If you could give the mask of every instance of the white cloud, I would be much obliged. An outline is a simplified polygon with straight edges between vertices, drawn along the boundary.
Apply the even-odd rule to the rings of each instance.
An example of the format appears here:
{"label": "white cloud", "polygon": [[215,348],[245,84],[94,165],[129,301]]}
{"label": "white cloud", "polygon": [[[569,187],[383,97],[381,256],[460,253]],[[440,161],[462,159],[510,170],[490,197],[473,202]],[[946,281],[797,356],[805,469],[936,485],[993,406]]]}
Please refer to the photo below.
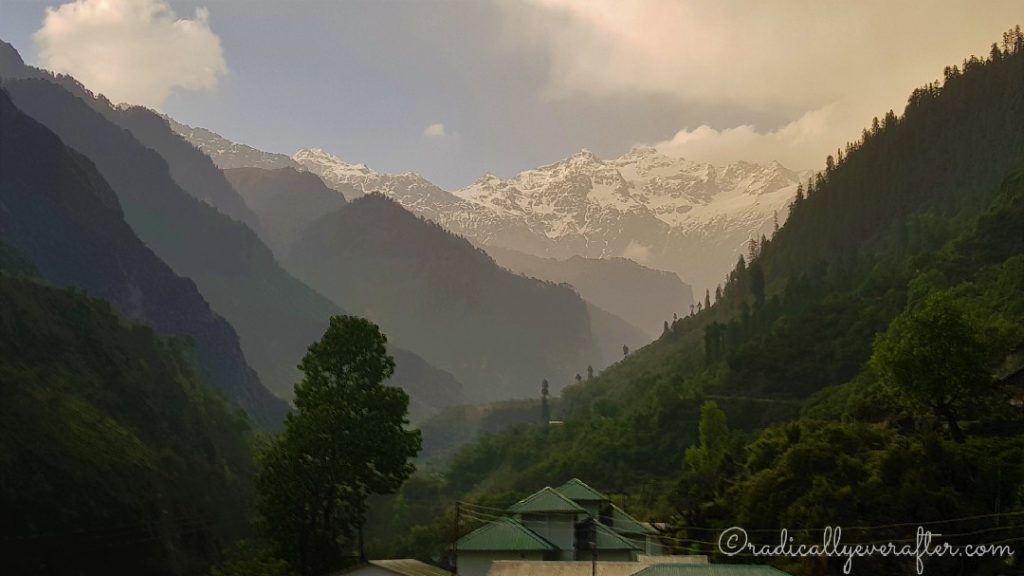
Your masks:
{"label": "white cloud", "polygon": [[[796,168],[820,166],[825,155],[858,136],[865,123],[891,109],[901,112],[911,89],[941,77],[943,68],[973,53],[981,54],[1021,17],[1019,0],[990,0],[981,11],[973,0],[938,0],[926,3],[868,0],[841,3],[800,0],[782,3],[759,0],[718,0],[711,2],[672,0],[531,0],[528,5],[502,4],[516,15],[516,39],[545,49],[549,64],[545,96],[552,99],[568,99],[578,95],[602,98],[634,98],[650,94],[675,99],[681,105],[723,106],[737,111],[732,125],[688,127],[660,147],[714,161],[736,159],[755,160],[772,156]],[[766,111],[790,119],[780,127],[757,127],[743,121],[743,116],[763,118]]]}
{"label": "white cloud", "polygon": [[629,259],[641,264],[647,263],[651,257],[651,247],[643,244],[632,239],[627,246],[623,250],[622,257]]}
{"label": "white cloud", "polygon": [[70,73],[90,89],[104,94],[113,101],[159,107],[174,89],[209,90],[215,88],[219,78],[228,72],[219,37],[210,29],[207,9],[197,8],[192,19],[178,18],[164,0],[75,0],[55,8],[48,8],[42,26],[34,35],[42,66],[57,72]]}
{"label": "white cloud", "polygon": [[424,129],[423,134],[426,137],[432,139],[438,139],[446,137],[446,130],[444,124],[440,123],[434,123],[429,125]]}
{"label": "white cloud", "polygon": [[[723,163],[742,160],[760,163],[776,160],[793,169],[808,169],[824,165],[824,156],[844,146],[847,140],[852,141],[870,121],[872,113],[845,100],[805,113],[794,121],[774,130],[759,131],[756,126],[747,124],[725,129],[715,129],[706,125],[678,131],[671,139],[653,144],[659,151],[665,154],[702,162]],[[852,135],[845,140],[836,140],[847,134]]]}

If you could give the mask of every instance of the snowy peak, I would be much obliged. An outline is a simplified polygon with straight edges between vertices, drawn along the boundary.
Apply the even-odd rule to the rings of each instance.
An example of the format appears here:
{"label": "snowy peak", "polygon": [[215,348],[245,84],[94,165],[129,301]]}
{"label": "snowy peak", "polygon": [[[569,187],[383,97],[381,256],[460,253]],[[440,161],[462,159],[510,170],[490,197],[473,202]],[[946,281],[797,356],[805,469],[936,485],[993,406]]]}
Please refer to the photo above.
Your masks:
{"label": "snowy peak", "polygon": [[329,185],[341,183],[354,185],[358,188],[367,181],[381,176],[362,163],[357,164],[349,163],[334,155],[320,148],[303,148],[293,154],[292,160],[301,165],[309,171],[319,174]]}
{"label": "snowy peak", "polygon": [[799,181],[807,175],[789,170],[776,161],[763,166],[743,161],[721,166],[668,156],[654,148],[637,146],[617,159],[605,160],[585,149],[557,162],[526,171],[504,180],[488,173],[468,186],[452,193],[462,201],[459,214],[439,215],[441,224],[484,245],[509,248],[541,256],[627,257],[644,264],[675,271],[699,287],[713,287],[735,261],[747,239],[771,233],[777,218],[784,218]]}

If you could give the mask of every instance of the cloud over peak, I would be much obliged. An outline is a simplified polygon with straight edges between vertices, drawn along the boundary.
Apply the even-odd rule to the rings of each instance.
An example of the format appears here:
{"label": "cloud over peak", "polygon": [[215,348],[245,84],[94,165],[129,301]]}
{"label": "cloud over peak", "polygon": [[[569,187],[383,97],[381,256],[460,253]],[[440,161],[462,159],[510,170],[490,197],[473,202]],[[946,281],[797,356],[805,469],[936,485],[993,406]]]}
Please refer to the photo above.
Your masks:
{"label": "cloud over peak", "polygon": [[164,0],[75,0],[55,8],[48,8],[42,26],[32,37],[38,46],[41,66],[54,71],[71,74],[91,89],[102,93],[115,102],[125,102],[159,108],[173,90],[212,90],[227,70],[220,39],[210,28],[208,10],[198,7],[191,19],[179,18]]}
{"label": "cloud over peak", "polygon": [[[1019,0],[990,0],[981,11],[972,0],[935,0],[927,5],[876,0],[840,3],[799,0],[784,3],[755,0],[719,0],[712,2],[677,0],[531,0],[527,3],[502,5],[511,13],[525,16],[511,20],[524,23],[513,37],[545,50],[548,69],[544,95],[555,101],[580,97],[627,100],[649,95],[668,97],[680,105],[730,107],[735,120],[727,125],[689,125],[656,147],[664,152],[712,162],[776,159],[793,168],[821,167],[825,155],[859,136],[861,128],[890,109],[901,112],[911,89],[940,77],[943,68],[972,53],[980,53],[1021,15]],[[785,120],[774,126],[756,126],[749,120],[768,111]]]}
{"label": "cloud over peak", "polygon": [[445,126],[441,123],[432,123],[425,128],[423,132],[424,137],[431,139],[438,139],[443,138],[447,135]]}

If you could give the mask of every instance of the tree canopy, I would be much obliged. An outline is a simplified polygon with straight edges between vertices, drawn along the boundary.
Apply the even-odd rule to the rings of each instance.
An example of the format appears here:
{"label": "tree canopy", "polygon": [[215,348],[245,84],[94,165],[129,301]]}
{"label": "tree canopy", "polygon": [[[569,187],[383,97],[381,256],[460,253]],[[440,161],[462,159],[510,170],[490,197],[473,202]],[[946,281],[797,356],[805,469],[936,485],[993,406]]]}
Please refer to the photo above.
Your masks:
{"label": "tree canopy", "polygon": [[386,353],[386,339],[376,325],[364,319],[350,316],[335,316],[322,339],[311,345],[300,366],[305,378],[295,387],[295,411],[286,419],[284,432],[269,446],[262,457],[263,469],[258,479],[259,503],[265,533],[277,546],[279,555],[292,562],[302,574],[314,574],[343,565],[349,554],[345,548],[360,531],[365,521],[367,496],[395,492],[415,468],[408,460],[416,455],[421,447],[420,431],[407,429],[408,396],[404,391],[382,384],[394,371],[394,360]]}

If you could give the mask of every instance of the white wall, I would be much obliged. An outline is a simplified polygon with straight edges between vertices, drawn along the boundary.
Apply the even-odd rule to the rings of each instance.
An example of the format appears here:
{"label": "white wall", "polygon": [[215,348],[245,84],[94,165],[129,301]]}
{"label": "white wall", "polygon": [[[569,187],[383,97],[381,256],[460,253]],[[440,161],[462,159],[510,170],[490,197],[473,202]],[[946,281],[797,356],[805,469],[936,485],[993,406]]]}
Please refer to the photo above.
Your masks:
{"label": "white wall", "polygon": [[519,552],[509,551],[459,551],[458,555],[457,576],[485,576],[489,570],[493,561],[498,560],[543,560],[544,555],[542,551]]}
{"label": "white wall", "polygon": [[521,523],[559,548],[570,551],[574,548],[575,530],[575,515],[569,514],[559,514],[543,513],[541,514],[522,514],[519,519]]}

